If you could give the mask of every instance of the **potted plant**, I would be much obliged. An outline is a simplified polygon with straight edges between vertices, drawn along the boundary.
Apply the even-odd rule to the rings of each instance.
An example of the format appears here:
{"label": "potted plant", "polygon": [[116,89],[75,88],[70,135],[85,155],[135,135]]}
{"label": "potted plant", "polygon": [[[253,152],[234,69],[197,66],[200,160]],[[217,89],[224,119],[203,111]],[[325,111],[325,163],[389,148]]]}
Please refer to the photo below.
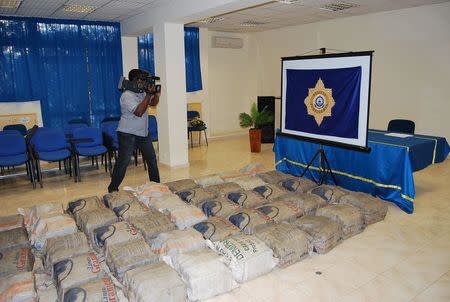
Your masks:
{"label": "potted plant", "polygon": [[261,129],[264,125],[273,122],[273,116],[271,112],[267,110],[267,105],[262,111],[258,111],[256,103],[253,103],[250,110],[250,114],[246,113],[240,113],[239,115],[240,127],[245,128],[251,127],[249,130],[250,144],[251,152],[261,152]]}

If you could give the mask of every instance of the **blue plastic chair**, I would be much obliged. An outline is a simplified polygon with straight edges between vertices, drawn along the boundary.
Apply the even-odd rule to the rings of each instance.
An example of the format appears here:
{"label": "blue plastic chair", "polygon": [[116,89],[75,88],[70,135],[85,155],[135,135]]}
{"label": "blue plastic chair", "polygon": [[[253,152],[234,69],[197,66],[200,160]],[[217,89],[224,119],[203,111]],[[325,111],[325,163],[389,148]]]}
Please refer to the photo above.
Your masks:
{"label": "blue plastic chair", "polygon": [[27,133],[27,129],[25,125],[21,124],[10,124],[12,125],[8,125],[4,126],[3,130],[16,130],[20,132],[22,136],[25,136]]}
{"label": "blue plastic chair", "polygon": [[39,181],[41,188],[43,187],[41,166],[39,161],[55,162],[59,162],[59,168],[61,169],[60,161],[64,161],[65,172],[69,171],[70,176],[72,176],[71,167],[72,154],[69,147],[65,136],[62,131],[45,127],[37,129],[33,136],[31,137],[29,145],[30,145],[32,156],[36,164],[37,176],[37,180]]}
{"label": "blue plastic chair", "polygon": [[[72,143],[76,166],[75,171],[75,181],[81,181],[79,160],[79,156],[85,156],[92,157],[96,159],[96,166],[98,170],[98,163],[97,156],[105,155],[108,151],[106,147],[103,144],[103,139],[102,132],[100,129],[92,127],[76,128],[73,133]],[[105,165],[105,172],[107,172],[107,165]]]}
{"label": "blue plastic chair", "polygon": [[27,149],[25,139],[20,133],[2,131],[0,135],[0,166],[3,170],[4,167],[13,167],[25,164],[27,170],[28,176],[29,174],[34,190],[35,186],[35,180],[34,167],[33,162],[27,152]]}
{"label": "blue plastic chair", "polygon": [[194,119],[195,118],[199,118],[200,116],[199,112],[197,111],[187,111],[187,120],[190,121]]}
{"label": "blue plastic chair", "polygon": [[387,131],[394,132],[409,134],[414,134],[415,130],[415,124],[414,122],[410,120],[398,119],[394,119],[389,122]]}
{"label": "blue plastic chair", "polygon": [[153,115],[149,115],[148,120],[149,118],[149,124],[148,122],[149,127],[148,129],[150,138],[152,142],[158,141],[158,127],[156,117]]}
{"label": "blue plastic chair", "polygon": [[[108,167],[110,171],[111,174],[112,172],[112,157],[113,155],[116,159],[116,153],[118,150],[118,141],[117,130],[119,122],[117,121],[104,121],[106,122],[101,122],[100,127],[100,128],[102,132],[104,145],[107,147],[108,151]],[[103,155],[102,157],[102,163],[103,161]]]}

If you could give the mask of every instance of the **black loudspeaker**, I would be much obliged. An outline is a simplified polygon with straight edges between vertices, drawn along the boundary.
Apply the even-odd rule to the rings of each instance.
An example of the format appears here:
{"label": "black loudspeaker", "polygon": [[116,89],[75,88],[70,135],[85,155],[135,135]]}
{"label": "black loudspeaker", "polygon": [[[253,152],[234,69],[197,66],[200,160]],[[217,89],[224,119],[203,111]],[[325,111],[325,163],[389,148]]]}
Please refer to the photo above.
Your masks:
{"label": "black loudspeaker", "polygon": [[273,122],[265,125],[262,128],[261,143],[274,143],[275,125],[275,97],[273,96],[258,96],[257,101],[257,103],[258,111],[262,111],[266,106],[267,110],[272,113],[273,118]]}

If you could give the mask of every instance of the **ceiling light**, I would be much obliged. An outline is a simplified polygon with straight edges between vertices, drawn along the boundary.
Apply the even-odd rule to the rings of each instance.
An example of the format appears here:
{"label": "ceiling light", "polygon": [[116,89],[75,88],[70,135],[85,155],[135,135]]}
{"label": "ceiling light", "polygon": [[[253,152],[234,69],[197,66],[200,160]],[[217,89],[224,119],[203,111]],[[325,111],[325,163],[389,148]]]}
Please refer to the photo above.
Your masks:
{"label": "ceiling light", "polygon": [[241,23],[240,22],[240,26],[249,27],[253,27],[263,25],[267,23],[263,22],[260,22],[252,20],[247,20],[249,21],[245,21]]}
{"label": "ceiling light", "polygon": [[355,7],[359,6],[359,5],[354,3],[346,2],[340,1],[342,2],[337,2],[324,5],[321,7],[319,8],[321,9],[335,12],[336,11],[340,11]]}
{"label": "ceiling light", "polygon": [[292,4],[298,2],[298,0],[277,0],[277,2],[284,4]]}
{"label": "ceiling light", "polygon": [[222,21],[226,18],[222,17],[212,17],[208,18],[198,21],[200,23],[208,24],[215,23],[221,21]]}
{"label": "ceiling light", "polygon": [[18,8],[22,0],[0,0],[0,8],[14,8],[14,9]]}
{"label": "ceiling light", "polygon": [[97,7],[86,5],[64,5],[63,10],[68,12],[85,13],[89,13],[93,12],[96,8]]}

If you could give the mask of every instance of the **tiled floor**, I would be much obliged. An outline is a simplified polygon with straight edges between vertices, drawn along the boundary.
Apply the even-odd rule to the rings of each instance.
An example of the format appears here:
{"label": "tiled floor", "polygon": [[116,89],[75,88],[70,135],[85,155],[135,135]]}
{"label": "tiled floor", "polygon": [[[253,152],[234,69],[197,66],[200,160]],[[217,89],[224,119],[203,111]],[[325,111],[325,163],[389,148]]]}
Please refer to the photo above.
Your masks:
{"label": "tiled floor", "polygon": [[[284,269],[277,269],[271,273],[244,284],[232,292],[212,299],[211,301],[339,301],[450,301],[450,159],[443,163],[431,166],[414,174],[416,187],[415,212],[411,215],[406,214],[393,205],[389,205],[389,211],[385,221],[370,226],[362,233],[345,241],[326,255],[315,255],[301,262]],[[75,183],[67,176],[54,173],[45,175],[43,189],[32,190],[30,185],[24,178],[11,180],[0,180],[1,215],[16,213],[18,207],[24,207],[39,203],[59,200],[65,203],[75,198],[94,194],[103,195],[109,182],[109,176],[102,170],[94,170],[90,166],[82,169],[82,183]],[[274,156],[271,145],[263,145],[261,154],[250,154],[247,136],[210,141],[209,147],[203,146],[190,149],[190,166],[186,168],[172,169],[160,166],[161,178],[163,182],[182,178],[193,177],[237,169],[251,162],[261,162],[268,168],[274,168]],[[146,173],[141,163],[138,167],[130,166],[123,185],[133,186],[147,181]]]}

